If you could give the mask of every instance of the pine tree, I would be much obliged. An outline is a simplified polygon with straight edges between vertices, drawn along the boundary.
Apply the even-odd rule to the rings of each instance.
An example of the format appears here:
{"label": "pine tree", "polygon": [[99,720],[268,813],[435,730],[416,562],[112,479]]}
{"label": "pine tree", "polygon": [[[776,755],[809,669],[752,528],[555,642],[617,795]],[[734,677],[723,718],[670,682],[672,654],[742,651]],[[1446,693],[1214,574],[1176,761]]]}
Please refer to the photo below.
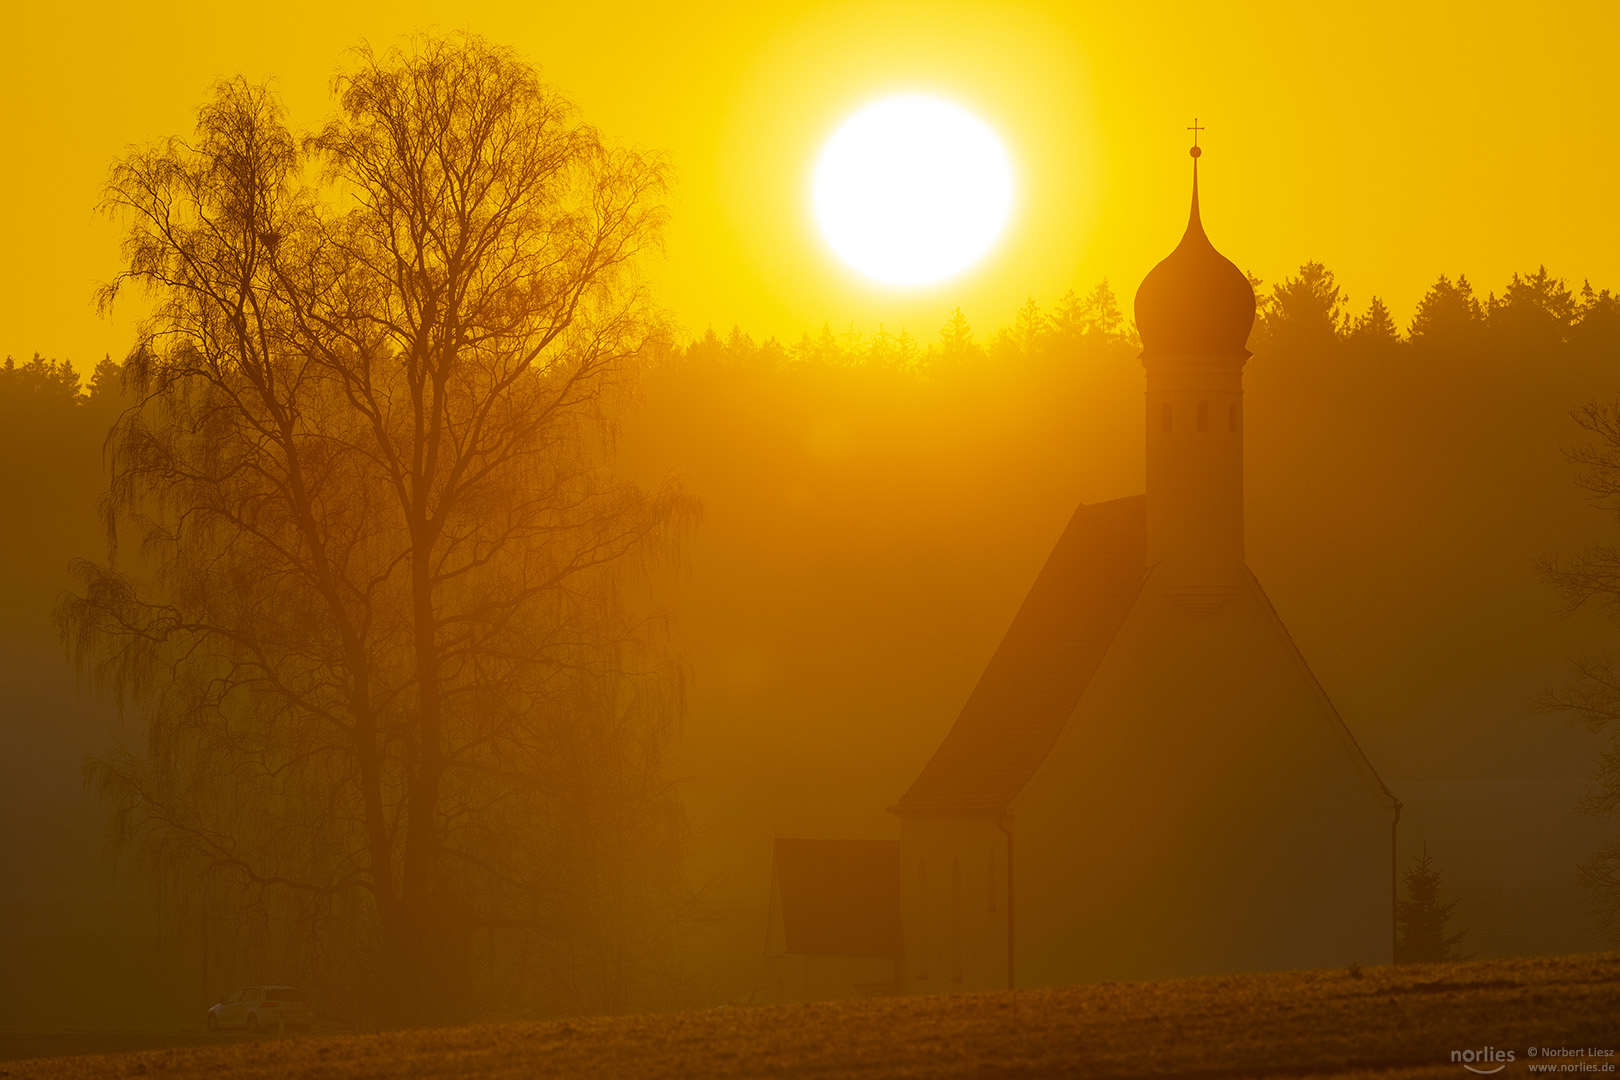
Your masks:
{"label": "pine tree", "polygon": [[939,332],[939,348],[941,357],[950,362],[960,363],[980,353],[978,347],[974,342],[972,328],[959,305]]}
{"label": "pine tree", "polygon": [[1018,353],[1026,358],[1034,356],[1040,349],[1048,334],[1047,320],[1031,295],[1017,313],[1013,333],[1013,337]]}
{"label": "pine tree", "polygon": [[1440,962],[1467,958],[1457,948],[1466,931],[1447,932],[1447,926],[1458,901],[1440,901],[1441,871],[1432,865],[1425,846],[1422,855],[1412,857],[1412,865],[1405,873],[1406,899],[1397,900],[1397,963]]}
{"label": "pine tree", "polygon": [[1495,349],[1511,354],[1537,355],[1564,344],[1581,313],[1580,304],[1563,279],[1555,278],[1542,265],[1533,273],[1514,273],[1502,297],[1491,296],[1482,310]]}
{"label": "pine tree", "polygon": [[1335,281],[1333,273],[1320,262],[1310,261],[1301,266],[1297,277],[1285,277],[1282,283],[1273,285],[1268,303],[1265,307],[1265,337],[1268,350],[1275,355],[1322,358],[1335,353],[1347,329],[1344,310],[1348,299]]}
{"label": "pine tree", "polygon": [[1084,303],[1087,336],[1105,341],[1112,341],[1123,336],[1120,329],[1124,319],[1108,280],[1104,278],[1091,292]]}
{"label": "pine tree", "polygon": [[90,401],[101,402],[115,397],[121,392],[121,382],[122,366],[111,360],[109,353],[95,367],[87,391]]}
{"label": "pine tree", "polygon": [[1442,274],[1420,301],[1408,332],[1409,341],[1419,349],[1436,349],[1461,355],[1477,348],[1484,325],[1484,313],[1465,275],[1459,275],[1455,284]]}
{"label": "pine tree", "polygon": [[1122,327],[1124,317],[1106,277],[1083,300],[1071,289],[1059,299],[1055,312],[1049,322],[1049,332],[1064,347],[1075,347],[1085,343],[1109,343],[1128,338],[1128,333]]}
{"label": "pine tree", "polygon": [[1375,295],[1371,299],[1366,313],[1357,317],[1351,322],[1345,344],[1352,352],[1364,355],[1386,354],[1400,348],[1403,343],[1398,329],[1384,302]]}

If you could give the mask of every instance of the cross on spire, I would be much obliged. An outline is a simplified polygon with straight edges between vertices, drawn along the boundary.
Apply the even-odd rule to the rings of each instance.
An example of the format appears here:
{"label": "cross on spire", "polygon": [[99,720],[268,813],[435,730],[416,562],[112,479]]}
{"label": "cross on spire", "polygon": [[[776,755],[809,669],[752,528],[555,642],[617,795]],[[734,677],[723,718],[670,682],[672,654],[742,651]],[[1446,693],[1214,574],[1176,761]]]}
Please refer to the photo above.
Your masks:
{"label": "cross on spire", "polygon": [[1200,126],[1196,117],[1194,124],[1187,129],[1194,133],[1194,143],[1189,152],[1192,157],[1196,160],[1201,154],[1201,150],[1198,144],[1198,135],[1204,128]]}

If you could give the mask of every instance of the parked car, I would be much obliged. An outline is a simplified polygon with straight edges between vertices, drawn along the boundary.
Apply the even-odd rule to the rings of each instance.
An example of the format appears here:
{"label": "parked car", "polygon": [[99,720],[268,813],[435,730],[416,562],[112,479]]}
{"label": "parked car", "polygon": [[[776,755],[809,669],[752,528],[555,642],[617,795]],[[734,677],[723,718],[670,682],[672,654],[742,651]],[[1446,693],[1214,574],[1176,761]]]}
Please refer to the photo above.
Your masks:
{"label": "parked car", "polygon": [[295,988],[279,986],[254,986],[239,989],[209,1010],[206,1025],[209,1031],[237,1028],[243,1028],[250,1032],[280,1028],[310,1029],[314,1023],[313,1011],[304,992]]}

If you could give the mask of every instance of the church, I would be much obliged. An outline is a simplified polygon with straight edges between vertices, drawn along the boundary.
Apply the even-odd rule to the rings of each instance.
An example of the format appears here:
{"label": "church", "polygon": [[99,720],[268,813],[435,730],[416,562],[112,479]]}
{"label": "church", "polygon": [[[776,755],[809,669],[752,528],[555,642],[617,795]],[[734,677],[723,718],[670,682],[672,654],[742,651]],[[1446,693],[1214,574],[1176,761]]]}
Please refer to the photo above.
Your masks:
{"label": "church", "polygon": [[899,842],[777,841],[767,953],[822,966],[793,997],[874,991],[925,993],[1389,962],[1393,947],[1395,829],[1401,811],[1306,663],[1244,558],[1242,376],[1257,305],[1249,280],[1209,241],[1200,218],[1195,145],[1191,214],[1181,243],[1141,283],[1134,302],[1146,379],[1146,494],[1078,507],[941,745],[891,810],[900,820]]}

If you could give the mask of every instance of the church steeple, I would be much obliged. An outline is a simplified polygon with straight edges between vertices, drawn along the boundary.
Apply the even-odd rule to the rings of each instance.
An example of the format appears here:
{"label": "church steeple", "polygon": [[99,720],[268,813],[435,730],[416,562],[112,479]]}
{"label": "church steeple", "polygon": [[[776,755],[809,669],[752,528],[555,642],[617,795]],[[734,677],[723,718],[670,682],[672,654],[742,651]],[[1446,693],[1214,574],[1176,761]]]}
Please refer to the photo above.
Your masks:
{"label": "church steeple", "polygon": [[1144,344],[1144,359],[1159,353],[1227,354],[1248,357],[1245,345],[1254,321],[1256,307],[1254,293],[1245,274],[1216,250],[1205,232],[1200,213],[1197,169],[1202,150],[1195,145],[1191,151],[1193,159],[1193,188],[1189,220],[1180,244],[1146,276],[1137,293],[1135,303],[1138,330]]}
{"label": "church steeple", "polygon": [[1202,152],[1194,140],[1192,210],[1180,244],[1145,277],[1135,296],[1135,311],[1147,384],[1147,455],[1148,557],[1160,567],[1155,577],[1190,610],[1214,610],[1237,582],[1244,566],[1242,468],[1242,369],[1250,353],[1245,346],[1255,318],[1255,297],[1246,275],[1214,248],[1203,227],[1199,203],[1198,160]]}

